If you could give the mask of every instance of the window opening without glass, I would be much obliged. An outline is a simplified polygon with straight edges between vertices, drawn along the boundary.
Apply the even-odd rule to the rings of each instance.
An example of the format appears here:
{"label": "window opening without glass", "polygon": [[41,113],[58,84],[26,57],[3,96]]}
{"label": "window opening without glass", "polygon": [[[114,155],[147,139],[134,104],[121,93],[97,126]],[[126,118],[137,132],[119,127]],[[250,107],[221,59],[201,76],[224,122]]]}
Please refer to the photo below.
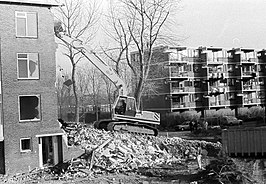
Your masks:
{"label": "window opening without glass", "polygon": [[19,96],[19,106],[20,110],[19,111],[19,115],[20,121],[31,121],[40,120],[40,98],[37,94],[36,96]]}

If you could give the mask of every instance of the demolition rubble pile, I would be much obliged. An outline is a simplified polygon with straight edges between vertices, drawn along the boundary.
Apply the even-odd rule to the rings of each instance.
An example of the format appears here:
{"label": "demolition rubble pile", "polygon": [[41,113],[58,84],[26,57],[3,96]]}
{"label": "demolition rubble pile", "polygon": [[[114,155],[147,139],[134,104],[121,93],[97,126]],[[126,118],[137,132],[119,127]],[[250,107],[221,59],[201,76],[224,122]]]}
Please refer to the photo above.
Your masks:
{"label": "demolition rubble pile", "polygon": [[16,175],[10,178],[2,177],[0,181],[6,182],[8,181],[12,183],[36,181],[49,180],[66,180],[87,177],[93,178],[93,176],[100,174],[117,172],[121,173],[139,171],[145,168],[162,168],[169,167],[176,168],[182,164],[187,160],[196,158],[197,153],[197,149],[200,145],[208,156],[216,156],[221,149],[221,144],[202,141],[195,141],[182,139],[177,137],[173,138],[163,137],[158,137],[115,132],[109,132],[92,128],[84,127],[79,124],[73,124],[70,126],[66,125],[61,127],[66,131],[69,143],[67,144],[72,145],[72,148],[76,146],[83,149],[84,153],[78,157],[58,165],[51,167],[47,167],[43,169],[35,169],[29,172]]}
{"label": "demolition rubble pile", "polygon": [[[129,134],[127,133],[111,132],[90,128],[84,127],[78,131],[73,131],[68,133],[68,136],[72,138],[71,143],[84,149],[85,151],[84,155],[78,158],[72,160],[72,162],[79,162],[83,167],[96,172],[101,172],[105,171],[112,172],[120,172],[135,171],[139,168],[147,167],[151,168],[154,167],[158,167],[162,165],[166,165],[170,166],[181,162],[188,159],[195,159],[197,154],[197,149],[200,145],[206,154],[214,156],[218,154],[221,148],[221,144],[202,141],[195,141],[182,139],[177,137],[171,138]],[[84,162],[84,158],[86,158],[86,162]]]}

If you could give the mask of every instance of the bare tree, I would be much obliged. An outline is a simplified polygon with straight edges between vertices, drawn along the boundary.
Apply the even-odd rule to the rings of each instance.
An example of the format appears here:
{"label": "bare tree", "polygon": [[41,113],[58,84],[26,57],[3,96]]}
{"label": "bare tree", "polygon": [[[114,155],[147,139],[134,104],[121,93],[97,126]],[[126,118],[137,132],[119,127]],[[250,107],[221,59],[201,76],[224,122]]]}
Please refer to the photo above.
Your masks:
{"label": "bare tree", "polygon": [[[96,23],[99,17],[97,4],[93,1],[81,0],[63,0],[64,6],[60,6],[58,10],[54,13],[56,17],[57,21],[59,21],[55,27],[56,31],[65,31],[66,34],[71,37],[83,40],[84,44],[86,44],[91,41],[95,34],[96,30]],[[79,100],[77,92],[76,79],[75,81],[76,73],[76,67],[78,63],[82,60],[82,55],[70,46],[63,42],[58,43],[62,46],[63,50],[63,54],[68,58],[71,63],[72,67],[71,77],[74,97],[75,99],[75,122],[79,121]]]}
{"label": "bare tree", "polygon": [[108,105],[111,105],[109,106],[109,110],[110,114],[112,112],[112,108],[111,104],[113,104],[114,100],[114,91],[115,91],[113,87],[113,83],[104,75],[102,75],[103,80],[105,85],[107,97]]}
{"label": "bare tree", "polygon": [[87,73],[87,77],[90,82],[89,85],[89,93],[92,94],[93,104],[95,108],[96,117],[96,121],[100,120],[99,119],[98,114],[98,108],[100,105],[101,98],[100,100],[100,98],[102,93],[101,88],[102,84],[101,75],[100,71],[96,68],[94,67],[88,68],[89,72],[85,72]]}
{"label": "bare tree", "polygon": [[85,120],[85,112],[86,114],[85,108],[89,103],[88,98],[89,90],[88,90],[90,82],[90,78],[89,80],[87,73],[89,72],[85,69],[87,68],[78,68],[77,70],[76,77],[77,91],[79,98],[79,106],[82,107],[82,112],[81,116],[83,116],[83,120]]}
{"label": "bare tree", "polygon": [[[180,0],[119,0],[119,3],[112,6],[110,15],[112,26],[114,31],[107,34],[118,43],[119,52],[116,63],[121,59],[124,54],[128,65],[131,69],[134,77],[134,94],[138,107],[140,108],[141,97],[145,88],[149,75],[153,52],[154,47],[161,43],[164,43],[175,40],[169,32],[165,35],[165,30],[169,31],[169,24],[171,23],[170,14],[176,11]],[[130,60],[130,49],[134,49],[139,57],[135,60]]]}
{"label": "bare tree", "polygon": [[64,72],[62,68],[59,68],[59,71],[57,75],[56,83],[56,87],[58,106],[58,117],[59,119],[60,117],[62,120],[69,110],[68,108],[71,106],[71,87],[67,85],[66,85],[63,83],[69,79],[71,75],[67,73]]}

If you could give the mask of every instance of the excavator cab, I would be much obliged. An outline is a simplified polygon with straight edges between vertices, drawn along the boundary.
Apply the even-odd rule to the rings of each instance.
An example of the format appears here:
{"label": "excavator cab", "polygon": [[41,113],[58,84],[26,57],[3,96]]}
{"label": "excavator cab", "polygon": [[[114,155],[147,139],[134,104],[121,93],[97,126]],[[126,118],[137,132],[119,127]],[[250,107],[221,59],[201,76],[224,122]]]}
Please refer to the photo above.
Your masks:
{"label": "excavator cab", "polygon": [[119,96],[117,99],[115,104],[114,105],[114,114],[119,115],[130,116],[135,117],[137,111],[136,109],[136,105],[135,98],[131,97],[123,96]]}

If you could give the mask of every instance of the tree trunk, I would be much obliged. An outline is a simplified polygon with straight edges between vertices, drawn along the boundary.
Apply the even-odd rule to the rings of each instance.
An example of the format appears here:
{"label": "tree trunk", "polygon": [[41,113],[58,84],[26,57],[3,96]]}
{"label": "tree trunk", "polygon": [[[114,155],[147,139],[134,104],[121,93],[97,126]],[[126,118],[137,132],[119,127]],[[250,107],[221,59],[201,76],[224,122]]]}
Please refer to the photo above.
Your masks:
{"label": "tree trunk", "polygon": [[141,79],[138,83],[137,88],[135,92],[135,93],[134,97],[135,95],[137,109],[139,109],[140,111],[141,105],[141,98],[142,94],[143,82]]}
{"label": "tree trunk", "polygon": [[72,66],[72,79],[73,85],[72,83],[73,87],[73,92],[75,100],[75,115],[74,113],[75,117],[75,122],[79,122],[79,102],[76,90],[76,86],[75,75],[75,68],[76,70],[74,63]]}

